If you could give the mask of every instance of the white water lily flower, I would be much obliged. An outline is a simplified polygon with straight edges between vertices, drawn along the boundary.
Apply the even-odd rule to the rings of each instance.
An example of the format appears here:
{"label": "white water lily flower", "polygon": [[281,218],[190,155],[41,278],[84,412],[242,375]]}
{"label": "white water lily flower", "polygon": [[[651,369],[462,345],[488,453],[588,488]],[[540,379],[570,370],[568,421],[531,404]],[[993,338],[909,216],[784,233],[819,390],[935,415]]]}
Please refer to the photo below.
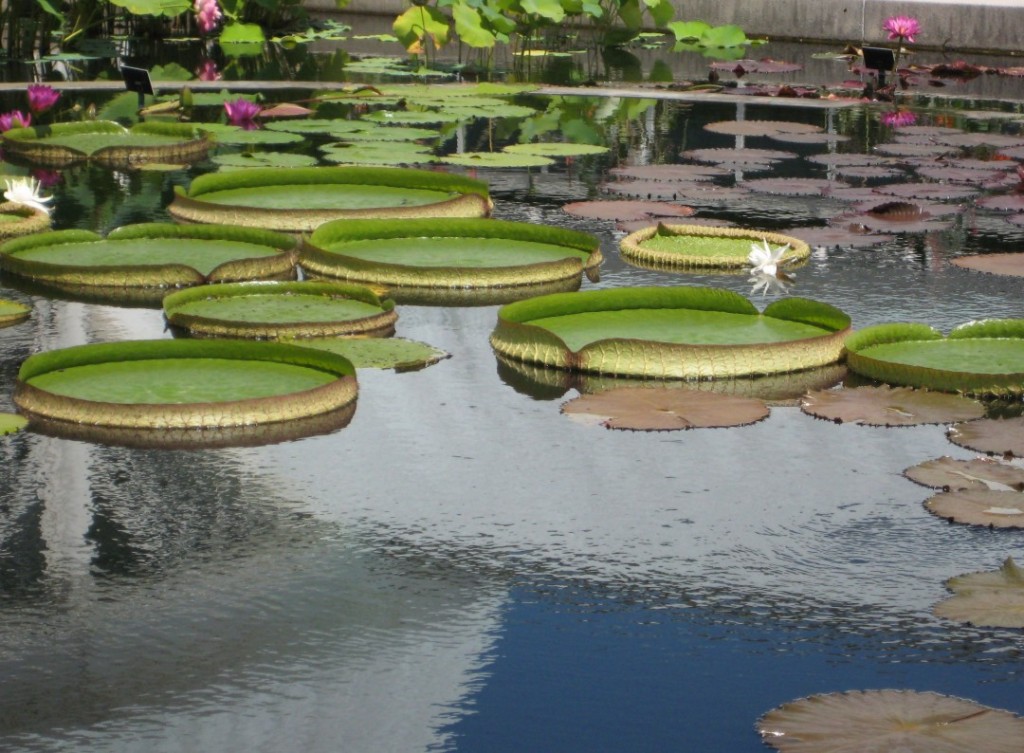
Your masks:
{"label": "white water lily flower", "polygon": [[49,214],[53,209],[46,204],[53,200],[52,196],[45,197],[40,194],[41,186],[37,179],[28,177],[3,180],[7,189],[4,193],[4,197],[7,201],[36,209]]}
{"label": "white water lily flower", "polygon": [[762,239],[762,246],[752,242],[750,252],[748,256],[748,262],[752,265],[751,274],[756,275],[762,273],[769,275],[776,275],[780,261],[785,252],[789,250],[789,244],[773,249],[766,239]]}
{"label": "white water lily flower", "polygon": [[788,292],[789,287],[793,280],[792,276],[783,274],[771,274],[763,272],[754,272],[747,282],[752,283],[751,295],[756,294],[759,290],[763,298],[770,292],[774,294],[784,294]]}

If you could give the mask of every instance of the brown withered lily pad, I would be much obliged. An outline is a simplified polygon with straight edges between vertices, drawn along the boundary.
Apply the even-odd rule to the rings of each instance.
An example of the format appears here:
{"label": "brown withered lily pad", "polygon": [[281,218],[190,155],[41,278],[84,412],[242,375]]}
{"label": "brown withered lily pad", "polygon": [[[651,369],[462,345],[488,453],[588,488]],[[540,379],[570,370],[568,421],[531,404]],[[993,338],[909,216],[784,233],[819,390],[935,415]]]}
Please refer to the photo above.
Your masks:
{"label": "brown withered lily pad", "polygon": [[769,408],[760,400],[721,393],[685,389],[625,387],[582,396],[563,404],[561,411],[567,415],[589,417],[607,428],[643,431],[662,431],[701,428],[718,428],[744,425],[761,421],[769,415]]}
{"label": "brown withered lily pad", "polygon": [[971,132],[939,137],[941,143],[957,147],[965,147],[969,148],[985,146],[1000,149],[1005,149],[1024,146],[1024,136],[981,132]]}
{"label": "brown withered lily pad", "polygon": [[772,140],[792,144],[835,144],[849,141],[851,137],[842,134],[834,133],[823,133],[777,133],[769,136]]}
{"label": "brown withered lily pad", "polygon": [[894,160],[874,154],[848,153],[827,153],[829,154],[809,155],[806,159],[817,164],[828,166],[890,166],[894,165]]}
{"label": "brown withered lily pad", "polygon": [[1024,468],[1006,463],[990,458],[976,458],[968,460],[960,460],[947,456],[926,461],[906,469],[903,473],[905,477],[924,486],[950,491],[969,489],[1021,492],[1024,488]]}
{"label": "brown withered lily pad", "polygon": [[999,570],[965,574],[949,579],[945,585],[955,595],[935,605],[933,611],[936,616],[981,627],[1024,628],[1024,571],[1008,556]]}
{"label": "brown withered lily pad", "polygon": [[839,188],[848,187],[844,184],[825,179],[805,178],[766,178],[743,181],[742,185],[754,192],[790,196],[824,196]]}
{"label": "brown withered lily pad", "polygon": [[720,71],[728,71],[740,76],[750,73],[759,73],[768,74],[797,72],[803,70],[803,66],[799,64],[768,59],[757,60],[749,59],[730,61],[718,61],[710,64],[709,68]]}
{"label": "brown withered lily pad", "polygon": [[653,201],[609,200],[597,200],[570,203],[563,206],[562,210],[575,216],[618,221],[635,220],[658,217],[688,217],[696,211],[691,207],[663,202]]}
{"label": "brown withered lily pad", "polygon": [[845,188],[836,189],[830,194],[829,198],[849,203],[856,202],[880,201],[883,197],[872,188],[865,186]]}
{"label": "brown withered lily pad", "polygon": [[893,157],[940,157],[957,153],[957,148],[940,144],[908,142],[890,142],[876,145],[874,148],[875,152],[882,155]]}
{"label": "brown withered lily pad", "polygon": [[869,232],[864,226],[855,224],[849,224],[838,226],[812,227],[804,227],[792,228],[782,231],[785,235],[790,235],[802,240],[812,247],[823,246],[829,248],[849,247],[854,248],[864,248],[882,244],[893,240],[895,236]]}
{"label": "brown withered lily pad", "polygon": [[689,191],[694,190],[699,190],[710,185],[709,183],[642,180],[627,180],[603,184],[601,188],[603,192],[611,195],[629,197],[649,201],[677,201]]}
{"label": "brown withered lily pad", "polygon": [[881,197],[881,201],[866,202],[856,207],[860,212],[873,218],[886,220],[897,223],[919,222],[960,213],[960,208],[953,204],[944,204],[933,202],[912,202],[894,198]]}
{"label": "brown withered lily pad", "polygon": [[971,750],[989,753],[1021,753],[1024,739],[1024,719],[1008,711],[982,706],[971,701],[935,693],[887,689],[824,694],[812,696],[787,703],[765,714],[756,724],[765,743],[784,753],[847,753],[871,751],[893,753],[964,753]]}
{"label": "brown withered lily pad", "polygon": [[712,133],[739,136],[769,136],[779,134],[810,134],[823,132],[821,127],[810,124],[783,121],[761,120],[731,120],[713,122],[705,125],[704,129]]}
{"label": "brown withered lily pad", "polygon": [[952,135],[964,133],[962,129],[952,127],[917,125],[910,125],[899,128],[901,133],[907,135],[914,135],[930,137],[934,137]]}
{"label": "brown withered lily pad", "polygon": [[1024,193],[1015,193],[1000,194],[982,197],[976,201],[976,206],[989,210],[995,211],[1019,213],[1024,212]]}
{"label": "brown withered lily pad", "polygon": [[997,455],[1024,457],[1024,417],[989,419],[956,424],[949,429],[946,437],[954,444],[974,451]]}
{"label": "brown withered lily pad", "polygon": [[985,171],[974,168],[970,168],[947,165],[939,166],[922,166],[916,167],[917,174],[930,180],[955,183],[963,183],[971,185],[982,185],[988,182],[1002,179],[1005,175],[1005,171],[997,169]]}
{"label": "brown withered lily pad", "polygon": [[841,177],[868,180],[880,179],[879,180],[895,178],[901,175],[902,171],[894,167],[872,166],[852,165],[850,166],[838,166],[834,168],[836,175]]}
{"label": "brown withered lily pad", "polygon": [[1013,276],[1024,276],[1024,253],[1001,253],[997,254],[987,254],[964,256],[952,260],[953,265],[967,269],[993,274]]}
{"label": "brown withered lily pad", "polygon": [[971,198],[979,192],[975,188],[963,185],[953,185],[930,182],[921,182],[917,183],[907,183],[878,186],[874,190],[879,193],[907,199],[945,201],[953,201]]}
{"label": "brown withered lily pad", "polygon": [[993,528],[1024,528],[1024,494],[1016,491],[1000,491],[971,489],[938,493],[924,502],[925,506],[928,511],[949,521],[963,524],[987,526]]}
{"label": "brown withered lily pad", "polygon": [[801,410],[810,415],[840,423],[846,422],[874,426],[906,426],[955,422],[984,417],[985,409],[981,403],[975,400],[951,394],[903,387],[866,386],[850,389],[815,391],[809,393],[801,400]]}
{"label": "brown withered lily pad", "polygon": [[729,172],[712,165],[682,164],[654,164],[650,165],[623,166],[611,168],[609,174],[621,179],[660,181],[708,181],[718,177],[728,176]]}
{"label": "brown withered lily pad", "polygon": [[796,158],[797,154],[790,152],[778,150],[747,148],[699,148],[682,152],[681,157],[704,163],[740,165],[745,164],[768,164],[778,161]]}
{"label": "brown withered lily pad", "polygon": [[[658,224],[658,219],[643,219],[639,220],[624,221],[616,223],[616,229],[628,233],[632,233],[645,228]],[[697,217],[687,217],[686,224],[690,225],[710,227],[735,227],[735,223],[725,220],[717,218]]]}

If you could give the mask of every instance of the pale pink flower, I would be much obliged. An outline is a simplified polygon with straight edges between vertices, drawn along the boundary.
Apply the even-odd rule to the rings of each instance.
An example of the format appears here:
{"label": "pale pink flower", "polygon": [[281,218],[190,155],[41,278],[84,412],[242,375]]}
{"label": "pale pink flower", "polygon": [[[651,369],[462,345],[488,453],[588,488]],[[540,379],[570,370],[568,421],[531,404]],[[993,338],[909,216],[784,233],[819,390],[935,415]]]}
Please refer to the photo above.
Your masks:
{"label": "pale pink flower", "polygon": [[221,79],[222,75],[219,71],[216,62],[211,59],[205,59],[195,71],[200,81],[217,81]]}
{"label": "pale pink flower", "polygon": [[222,12],[217,0],[195,0],[193,8],[199,29],[203,33],[208,33],[212,31],[216,28],[222,17]]}
{"label": "pale pink flower", "polygon": [[17,111],[0,114],[0,132],[4,132],[16,127],[27,127],[31,125],[31,115]]}
{"label": "pale pink flower", "polygon": [[225,102],[224,107],[229,123],[232,125],[240,126],[247,130],[253,130],[259,127],[254,119],[259,115],[262,109],[260,106],[248,100],[240,98],[231,102]]}
{"label": "pale pink flower", "polygon": [[894,110],[882,113],[880,117],[881,124],[894,129],[914,125],[917,121],[917,117],[913,112],[902,110]]}
{"label": "pale pink flower", "polygon": [[61,93],[46,84],[32,84],[27,87],[28,105],[31,113],[38,115],[52,108],[60,98]]}
{"label": "pale pink flower", "polygon": [[921,30],[920,25],[917,19],[909,16],[896,16],[888,18],[883,25],[883,29],[889,33],[888,40],[905,40],[912,43],[915,41],[915,35],[919,34]]}

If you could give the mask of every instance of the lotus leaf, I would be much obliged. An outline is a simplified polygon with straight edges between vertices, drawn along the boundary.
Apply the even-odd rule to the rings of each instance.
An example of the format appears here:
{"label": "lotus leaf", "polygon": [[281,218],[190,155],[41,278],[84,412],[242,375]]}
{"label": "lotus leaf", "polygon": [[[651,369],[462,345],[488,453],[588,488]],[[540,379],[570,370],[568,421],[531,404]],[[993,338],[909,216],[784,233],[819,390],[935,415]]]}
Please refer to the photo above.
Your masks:
{"label": "lotus leaf", "polygon": [[958,326],[945,339],[937,330],[922,324],[884,324],[866,328],[851,336],[846,343],[849,367],[857,373],[885,382],[976,395],[1017,394],[1024,390],[1024,320],[1007,319],[973,322]]}
{"label": "lotus leaf", "polygon": [[386,338],[337,337],[333,338],[309,338],[287,341],[298,345],[325,350],[344,356],[358,369],[364,368],[393,369],[397,371],[411,371],[426,367],[450,357],[449,353],[424,343],[408,339],[392,337]]}
{"label": "lotus leaf", "polygon": [[807,414],[839,423],[847,422],[872,426],[906,426],[942,423],[980,418],[985,414],[984,406],[979,402],[965,397],[938,392],[884,386],[876,387],[865,386],[850,389],[817,391],[808,393],[801,402],[801,409]]}
{"label": "lotus leaf", "polygon": [[581,396],[562,405],[561,412],[569,415],[594,418],[605,428],[644,431],[663,431],[684,429],[726,427],[752,424],[769,416],[769,408],[760,400],[706,391],[652,387],[631,388],[619,388]]}
{"label": "lotus leaf", "polygon": [[946,437],[953,443],[978,452],[1019,457],[1024,457],[1024,417],[985,419],[973,422],[957,424],[951,427]]}
{"label": "lotus leaf", "polygon": [[937,459],[929,460],[905,470],[904,475],[911,480],[922,485],[945,490],[986,489],[1001,491],[1024,491],[1024,468],[987,458],[977,458],[969,460],[959,460],[947,456]]}
{"label": "lotus leaf", "polygon": [[789,298],[772,303],[760,313],[749,300],[731,291],[693,287],[637,287],[543,296],[503,306],[499,311],[498,324],[491,336],[491,345],[500,356],[548,366],[593,373],[654,378],[706,379],[790,372],[837,362],[841,355],[841,341],[849,327],[849,318],[833,307],[807,299]]}
{"label": "lotus leaf", "polygon": [[164,312],[169,323],[194,335],[213,337],[271,338],[391,334],[397,317],[392,300],[380,298],[370,290],[361,286],[304,281],[300,282],[268,282],[234,283],[181,290],[170,294],[163,299]]}
{"label": "lotus leaf", "polygon": [[925,507],[934,514],[953,522],[971,525],[980,525],[992,528],[1024,528],[1024,494],[1017,491],[1003,491],[984,489],[962,489],[937,494],[925,501]]}
{"label": "lotus leaf", "polygon": [[622,259],[646,266],[705,269],[709,268],[746,269],[751,265],[748,259],[753,244],[767,243],[774,247],[788,247],[779,260],[779,266],[790,266],[806,260],[810,255],[810,246],[797,238],[764,231],[730,228],[711,228],[703,226],[664,224],[660,223],[656,226],[640,230],[625,237],[620,243]]}
{"label": "lotus leaf", "polygon": [[935,616],[983,627],[1024,628],[1024,571],[1008,556],[999,570],[965,574],[947,580],[946,587],[956,595],[934,605]]}
{"label": "lotus leaf", "polygon": [[765,714],[756,725],[765,743],[784,753],[865,753],[872,751],[895,753],[962,753],[968,751],[984,751],[988,753],[1021,753],[1024,749],[1024,720],[1010,712],[979,705],[971,701],[933,693],[902,690],[870,690],[816,695],[787,703]]}

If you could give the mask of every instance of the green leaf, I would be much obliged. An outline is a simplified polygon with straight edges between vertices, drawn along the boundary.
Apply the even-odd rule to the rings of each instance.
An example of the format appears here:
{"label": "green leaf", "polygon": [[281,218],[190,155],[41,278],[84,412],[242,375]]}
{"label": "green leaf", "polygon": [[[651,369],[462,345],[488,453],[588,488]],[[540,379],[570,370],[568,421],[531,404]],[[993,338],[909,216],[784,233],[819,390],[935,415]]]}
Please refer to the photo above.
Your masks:
{"label": "green leaf", "polygon": [[266,40],[263,30],[258,24],[250,24],[229,22],[224,28],[219,37],[220,44],[258,44],[262,45]]}
{"label": "green leaf", "polygon": [[[174,16],[184,12],[192,7],[192,3],[188,0],[110,0],[111,4],[126,9],[131,13],[137,15],[157,15]],[[42,7],[46,0],[37,0]]]}
{"label": "green leaf", "polygon": [[494,46],[496,39],[494,33],[483,28],[481,15],[477,10],[464,3],[459,3],[452,7],[456,31],[461,41],[473,48],[490,48]]}
{"label": "green leaf", "polygon": [[669,30],[675,35],[677,41],[698,41],[702,39],[704,35],[712,26],[702,21],[677,21],[666,25]]}
{"label": "green leaf", "polygon": [[185,81],[193,79],[193,74],[182,66],[176,63],[172,62],[165,65],[157,65],[150,69],[150,79],[156,81]]}
{"label": "green leaf", "polygon": [[641,10],[639,0],[625,0],[621,4],[619,10],[619,16],[625,26],[629,29],[638,30],[643,26],[643,19]]}
{"label": "green leaf", "polygon": [[556,23],[561,22],[565,16],[565,11],[559,0],[523,0],[522,5],[524,11],[533,14],[546,18]]}
{"label": "green leaf", "polygon": [[729,24],[710,28],[705,34],[701,41],[709,47],[737,47],[750,43],[745,33],[741,27]]}
{"label": "green leaf", "polygon": [[23,416],[17,414],[5,413],[0,413],[0,435],[12,434],[24,428],[28,422]]}
{"label": "green leaf", "polygon": [[36,0],[38,5],[46,12],[58,20],[61,25],[63,25],[65,18],[62,12],[57,9],[47,0]]}
{"label": "green leaf", "polygon": [[675,13],[675,9],[671,0],[644,0],[651,18],[658,27],[663,27],[671,20]]}
{"label": "green leaf", "polygon": [[424,6],[413,6],[397,18],[393,25],[393,31],[409,52],[419,53],[423,51],[423,40],[430,36],[436,48],[442,47],[448,42],[449,28],[448,19],[435,8]]}

